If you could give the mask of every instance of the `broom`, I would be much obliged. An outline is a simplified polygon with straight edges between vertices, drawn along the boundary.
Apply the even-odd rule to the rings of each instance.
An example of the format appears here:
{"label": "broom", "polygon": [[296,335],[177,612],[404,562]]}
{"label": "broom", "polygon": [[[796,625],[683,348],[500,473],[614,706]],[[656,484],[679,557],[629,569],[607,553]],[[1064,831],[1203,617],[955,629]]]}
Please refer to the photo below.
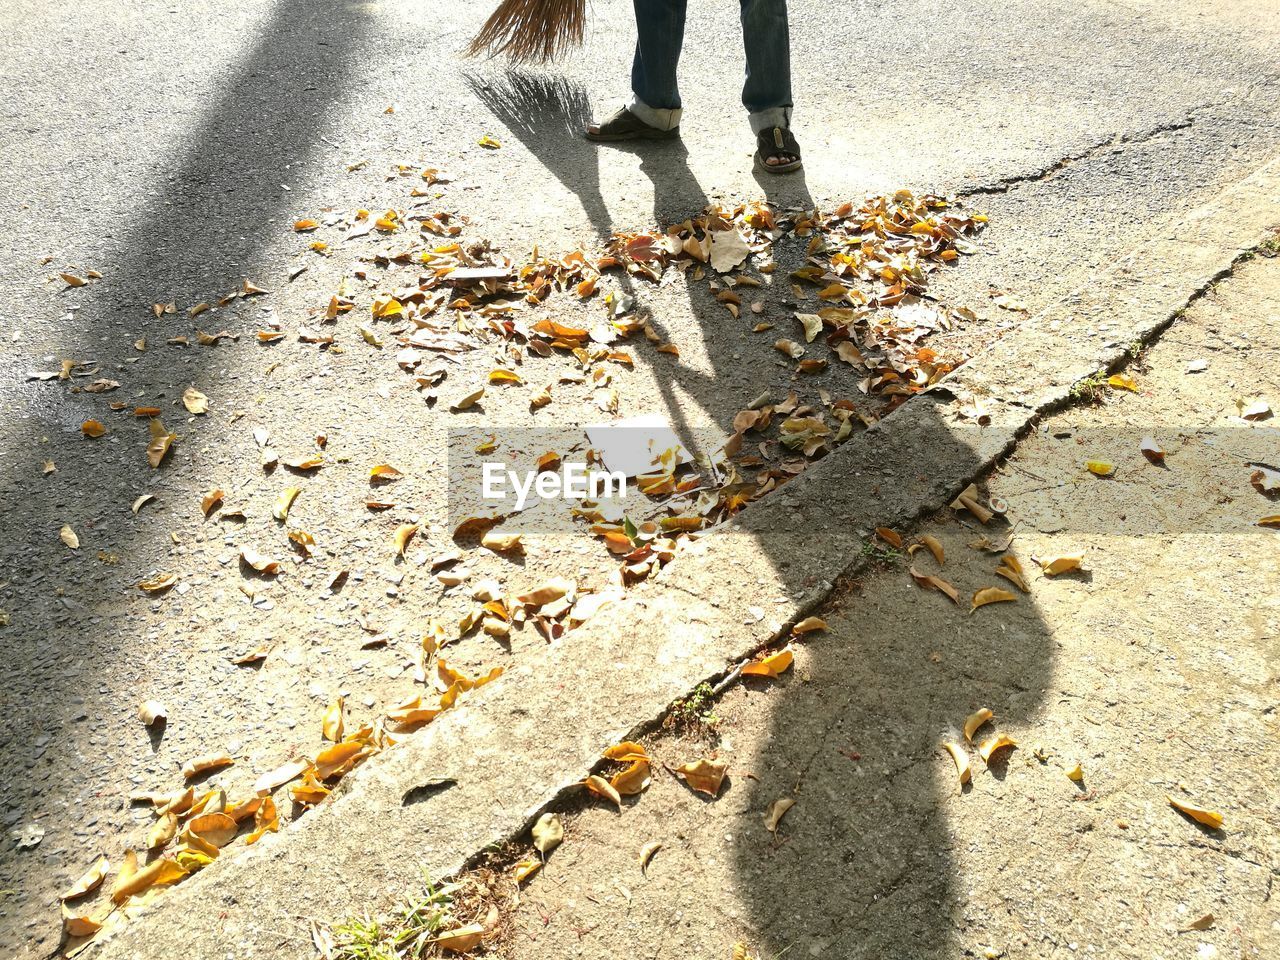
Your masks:
{"label": "broom", "polygon": [[503,0],[469,45],[468,56],[486,55],[491,56],[504,55],[517,64],[546,64],[582,44],[586,21],[586,0]]}

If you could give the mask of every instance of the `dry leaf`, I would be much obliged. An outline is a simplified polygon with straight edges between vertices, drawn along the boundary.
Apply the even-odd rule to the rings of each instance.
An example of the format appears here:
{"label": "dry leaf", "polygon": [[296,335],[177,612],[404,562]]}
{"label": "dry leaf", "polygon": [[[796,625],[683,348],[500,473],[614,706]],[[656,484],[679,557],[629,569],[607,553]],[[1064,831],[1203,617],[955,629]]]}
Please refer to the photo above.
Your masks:
{"label": "dry leaf", "polygon": [[1200,931],[1208,930],[1214,925],[1215,917],[1213,913],[1206,913],[1187,926],[1185,930],[1189,931],[1193,930]]}
{"label": "dry leaf", "polygon": [[776,832],[779,823],[785,814],[796,802],[793,798],[785,797],[774,801],[769,805],[764,818],[764,823],[767,830],[772,833]]}
{"label": "dry leaf", "polygon": [[543,865],[542,860],[524,860],[516,863],[513,869],[513,875],[514,879],[517,884],[522,884],[540,870]]}
{"label": "dry leaf", "polygon": [[828,628],[827,623],[822,619],[816,616],[810,616],[797,623],[791,630],[792,635],[799,636],[812,632],[819,631],[826,631]]}
{"label": "dry leaf", "polygon": [[178,580],[178,575],[171,573],[163,573],[139,582],[136,587],[145,592],[159,592],[167,589],[175,585]]}
{"label": "dry leaf", "polygon": [[255,813],[255,823],[254,828],[245,838],[245,844],[250,845],[255,843],[267,832],[278,832],[280,827],[277,808],[273,799],[270,795],[263,797]]}
{"label": "dry leaf", "polygon": [[127,876],[121,874],[112,890],[112,900],[119,905],[131,896],[141,893],[152,887],[173,884],[187,877],[187,872],[175,862],[166,858],[162,858],[136,870]]}
{"label": "dry leaf", "polygon": [[663,845],[661,841],[651,841],[642,847],[639,854],[639,860],[642,872],[646,871],[647,867],[653,858]]}
{"label": "dry leaf", "polygon": [[240,559],[254,570],[269,575],[279,574],[280,566],[279,562],[261,553],[254,548],[245,545],[240,552]]}
{"label": "dry leaf", "polygon": [[646,749],[640,743],[629,741],[624,741],[605,749],[602,753],[602,758],[623,762],[630,762],[649,759]]}
{"label": "dry leaf", "polygon": [[96,420],[91,419],[83,422],[81,428],[83,436],[93,438],[98,438],[102,436],[106,433],[106,428],[102,423]]}
{"label": "dry leaf", "polygon": [[1280,528],[1280,515],[1271,515],[1261,518],[1255,525],[1268,528]]}
{"label": "dry leaf", "polygon": [[991,756],[997,751],[1007,747],[1011,748],[1017,745],[1014,739],[1005,734],[998,734],[989,738],[980,745],[979,752],[984,762],[989,764]]}
{"label": "dry leaf", "polygon": [[[70,909],[63,903],[60,908],[62,918],[64,938],[68,940],[92,936],[100,930],[109,912],[100,910],[95,916],[88,913],[78,913]],[[64,956],[70,956],[77,951],[72,950]]]}
{"label": "dry leaf", "polygon": [[1114,474],[1115,468],[1113,464],[1105,461],[1093,460],[1088,460],[1085,464],[1087,470],[1095,475],[1102,477],[1107,477]]}
{"label": "dry leaf", "polygon": [[287,467],[293,470],[300,471],[309,471],[317,469],[324,465],[324,458],[319,454],[307,454],[307,455],[288,458],[284,458],[281,462]]}
{"label": "dry leaf", "polygon": [[141,507],[147,503],[155,499],[154,495],[148,494],[138,496],[131,506],[131,512],[136,515]]}
{"label": "dry leaf", "polygon": [[500,553],[516,551],[521,547],[521,537],[520,533],[492,530],[487,532],[482,536],[481,545],[486,548]]}
{"label": "dry leaf", "polygon": [[1151,462],[1155,464],[1162,464],[1165,460],[1166,454],[1163,448],[1150,437],[1144,437],[1140,444],[1140,452]]}
{"label": "dry leaf", "polygon": [[564,834],[562,820],[557,813],[548,812],[543,814],[535,823],[532,828],[533,845],[544,856],[559,846],[563,839]]}
{"label": "dry leaf", "polygon": [[255,794],[262,796],[270,795],[274,790],[300,776],[311,766],[310,762],[304,758],[298,758],[259,776],[255,782],[254,787]]}
{"label": "dry leaf", "polygon": [[273,516],[277,521],[286,522],[291,507],[294,501],[301,492],[301,488],[297,487],[286,487],[280,493],[273,508]]}
{"label": "dry leaf", "polygon": [[955,763],[959,780],[962,785],[971,782],[971,771],[967,755],[961,746],[953,741],[948,741],[943,744]]}
{"label": "dry leaf", "polygon": [[934,536],[925,534],[920,539],[920,543],[928,549],[940,566],[945,564],[945,552],[941,543]]}
{"label": "dry leaf", "polygon": [[952,584],[936,576],[924,574],[912,565],[909,568],[909,572],[916,584],[926,589],[938,590],[959,606],[960,600],[958,592]]}
{"label": "dry leaf", "polygon": [[394,532],[392,541],[397,555],[403,559],[409,542],[418,531],[419,527],[417,524],[401,524]]}
{"label": "dry leaf", "polygon": [[144,725],[149,727],[160,721],[167,720],[167,709],[162,702],[155,700],[147,700],[140,705],[138,713]]}
{"label": "dry leaf", "polygon": [[68,525],[64,525],[60,530],[59,534],[60,538],[65,545],[71,549],[76,550],[81,546],[78,537],[72,528]]}
{"label": "dry leaf", "polygon": [[1167,796],[1168,801],[1175,809],[1202,824],[1214,829],[1220,829],[1225,819],[1221,813],[1192,805],[1176,799],[1171,796]]}
{"label": "dry leaf", "polygon": [[1015,584],[1024,593],[1029,592],[1029,587],[1025,579],[1025,573],[1019,561],[1013,555],[1004,555],[994,572]]}
{"label": "dry leaf", "polygon": [[767,677],[775,679],[792,666],[793,660],[793,653],[789,647],[752,661],[741,668],[741,675]]}
{"label": "dry leaf", "polygon": [[651,768],[648,760],[642,758],[633,760],[627,768],[611,777],[609,783],[620,795],[635,795],[644,791],[651,784]]}
{"label": "dry leaf", "polygon": [[373,466],[370,470],[370,479],[373,481],[391,481],[400,479],[403,475],[401,471],[394,467],[388,464],[380,464]]}
{"label": "dry leaf", "polygon": [[965,737],[968,742],[972,742],[974,733],[994,716],[993,711],[988,708],[981,708],[968,716],[965,721],[963,729]]}
{"label": "dry leaf", "polygon": [[718,794],[728,767],[727,762],[720,760],[715,761],[704,758],[675,768],[673,772],[680,777],[693,789],[713,797]]}
{"label": "dry leaf", "polygon": [[561,578],[555,578],[539,585],[531,590],[516,596],[517,602],[524,605],[539,607],[548,604],[565,596],[574,590],[575,585],[572,581]]}
{"label": "dry leaf", "polygon": [[1108,377],[1107,382],[1112,389],[1120,390],[1124,390],[1136,393],[1138,392],[1136,381],[1132,376],[1125,374],[1118,374]]}
{"label": "dry leaf", "polygon": [[338,697],[326,710],[322,718],[322,734],[325,739],[335,742],[342,741],[344,725],[343,717],[344,697]]}
{"label": "dry leaf", "polygon": [[582,782],[588,791],[613,803],[621,810],[621,795],[613,785],[603,778],[597,775],[590,775]]}
{"label": "dry leaf", "polygon": [[1084,774],[1080,764],[1076,764],[1074,767],[1065,771],[1065,775],[1072,781],[1078,783],[1082,782],[1084,778]]}
{"label": "dry leaf", "polygon": [[1069,555],[1061,555],[1047,558],[1033,557],[1034,561],[1040,565],[1044,575],[1052,577],[1063,573],[1081,570],[1084,553]]}
{"label": "dry leaf", "polygon": [[189,413],[196,414],[204,414],[208,412],[209,406],[209,402],[207,396],[192,386],[183,391],[182,402]]}
{"label": "dry leaf", "polygon": [[[440,949],[457,953],[462,953],[470,951],[480,944],[485,934],[485,929],[482,925],[473,923],[441,934],[427,942],[436,944]],[[500,146],[496,141],[484,142],[490,138],[486,137],[480,141],[481,146],[486,146],[492,149],[496,149]]]}
{"label": "dry leaf", "polygon": [[988,587],[976,591],[972,599],[971,612],[990,603],[1016,601],[1016,595],[1000,588]]}
{"label": "dry leaf", "polygon": [[201,774],[233,764],[235,762],[230,755],[224,752],[203,755],[188,761],[182,768],[182,774],[184,778],[191,779]]}
{"label": "dry leaf", "polygon": [[176,434],[167,431],[160,419],[154,418],[149,421],[150,440],[147,450],[148,462],[153,469],[158,467],[168,452],[173,441],[177,439]]}
{"label": "dry leaf", "polygon": [[450,407],[450,411],[461,411],[466,410],[474,406],[484,395],[485,391],[485,387],[481,387],[456,400]]}
{"label": "dry leaf", "polygon": [[232,841],[238,831],[238,822],[223,812],[210,812],[194,817],[188,821],[184,835],[194,834],[219,849]]}
{"label": "dry leaf", "polygon": [[101,857],[65,891],[60,896],[60,900],[73,900],[97,888],[102,882],[109,870],[109,862],[105,855]]}

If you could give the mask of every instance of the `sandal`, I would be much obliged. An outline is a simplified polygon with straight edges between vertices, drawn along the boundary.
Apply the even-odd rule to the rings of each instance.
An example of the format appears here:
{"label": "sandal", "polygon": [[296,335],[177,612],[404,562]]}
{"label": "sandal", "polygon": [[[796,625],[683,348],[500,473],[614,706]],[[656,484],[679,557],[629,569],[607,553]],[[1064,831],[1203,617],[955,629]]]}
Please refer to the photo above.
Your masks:
{"label": "sandal", "polygon": [[[799,146],[789,128],[776,126],[768,130],[762,131],[757,136],[758,148],[755,155],[756,164],[771,174],[782,174],[800,169],[802,165]],[[767,163],[768,158],[776,158],[782,162]]]}
{"label": "sandal", "polygon": [[593,123],[588,125],[584,134],[586,139],[599,142],[611,142],[641,139],[658,140],[675,139],[679,137],[679,125],[667,131],[647,124],[628,109],[623,107],[601,123]]}

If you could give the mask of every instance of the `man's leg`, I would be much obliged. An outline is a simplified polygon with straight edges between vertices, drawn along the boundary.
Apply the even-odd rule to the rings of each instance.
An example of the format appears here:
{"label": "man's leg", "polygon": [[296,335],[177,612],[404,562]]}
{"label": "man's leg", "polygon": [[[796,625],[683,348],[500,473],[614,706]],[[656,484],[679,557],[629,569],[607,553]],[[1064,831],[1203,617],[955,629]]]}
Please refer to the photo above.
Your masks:
{"label": "man's leg", "polygon": [[677,68],[682,46],[686,14],[687,0],[633,0],[638,37],[633,63],[632,76],[633,97],[627,108],[645,123],[662,130],[672,130],[680,124],[681,104],[677,80]]}
{"label": "man's leg", "polygon": [[749,113],[752,130],[757,134],[774,126],[789,127],[792,105],[788,19],[785,0],[741,0],[741,16],[747,65],[742,100]]}

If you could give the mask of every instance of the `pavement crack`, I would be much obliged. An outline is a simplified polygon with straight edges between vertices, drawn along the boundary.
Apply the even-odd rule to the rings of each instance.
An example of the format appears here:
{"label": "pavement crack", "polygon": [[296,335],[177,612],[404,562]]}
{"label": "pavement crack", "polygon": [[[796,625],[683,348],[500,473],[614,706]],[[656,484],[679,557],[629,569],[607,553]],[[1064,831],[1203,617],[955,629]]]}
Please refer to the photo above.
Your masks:
{"label": "pavement crack", "polygon": [[415,786],[407,790],[402,797],[402,806],[408,806],[421,803],[457,785],[457,780],[450,778],[437,778]]}
{"label": "pavement crack", "polygon": [[1004,178],[961,191],[962,197],[1004,193],[1026,184],[1047,181],[1074,164],[1086,161],[1116,146],[1142,144],[1162,134],[1189,128],[1195,121],[1194,113],[1205,107],[1196,107],[1189,111],[1187,116],[1131,134],[1118,133],[1095,143],[1081,151],[1066,155],[1035,171]]}

